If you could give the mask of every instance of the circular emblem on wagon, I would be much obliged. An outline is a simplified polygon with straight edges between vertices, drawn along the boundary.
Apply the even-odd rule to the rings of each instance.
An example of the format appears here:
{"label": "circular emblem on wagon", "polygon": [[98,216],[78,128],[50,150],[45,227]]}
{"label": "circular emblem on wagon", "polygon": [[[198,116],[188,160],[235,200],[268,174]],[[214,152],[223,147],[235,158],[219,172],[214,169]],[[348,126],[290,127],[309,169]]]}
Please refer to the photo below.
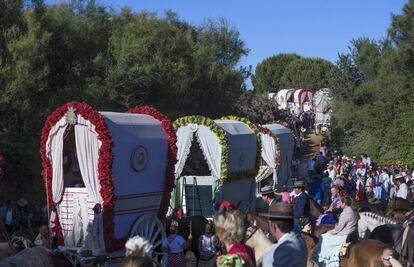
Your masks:
{"label": "circular emblem on wagon", "polygon": [[131,157],[131,166],[136,172],[140,172],[144,170],[147,164],[148,160],[148,153],[144,146],[139,146],[132,152]]}

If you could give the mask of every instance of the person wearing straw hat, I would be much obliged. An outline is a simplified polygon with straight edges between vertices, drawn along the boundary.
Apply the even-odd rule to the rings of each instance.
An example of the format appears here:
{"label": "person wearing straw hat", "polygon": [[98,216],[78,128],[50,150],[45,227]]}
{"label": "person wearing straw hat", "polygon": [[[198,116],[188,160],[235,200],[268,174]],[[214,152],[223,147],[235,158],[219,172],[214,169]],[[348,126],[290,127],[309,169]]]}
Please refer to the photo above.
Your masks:
{"label": "person wearing straw hat", "polygon": [[294,221],[293,205],[282,202],[273,203],[269,208],[268,213],[261,213],[260,216],[268,218],[269,222],[269,227],[271,234],[279,241],[275,244],[273,244],[271,249],[263,258],[262,267],[282,267],[290,266],[295,267],[306,266],[307,260],[307,247],[305,242],[300,234],[293,231]]}
{"label": "person wearing straw hat", "polygon": [[405,177],[401,174],[397,174],[394,179],[396,187],[397,187],[397,192],[396,197],[400,198],[407,199],[408,195],[408,188],[405,182]]}
{"label": "person wearing straw hat", "polygon": [[294,227],[295,231],[300,232],[301,232],[302,226],[308,225],[309,221],[310,208],[309,205],[309,196],[305,191],[306,184],[305,184],[304,180],[295,180],[292,186],[296,196],[293,202],[294,202],[293,212],[295,217],[294,222]]}

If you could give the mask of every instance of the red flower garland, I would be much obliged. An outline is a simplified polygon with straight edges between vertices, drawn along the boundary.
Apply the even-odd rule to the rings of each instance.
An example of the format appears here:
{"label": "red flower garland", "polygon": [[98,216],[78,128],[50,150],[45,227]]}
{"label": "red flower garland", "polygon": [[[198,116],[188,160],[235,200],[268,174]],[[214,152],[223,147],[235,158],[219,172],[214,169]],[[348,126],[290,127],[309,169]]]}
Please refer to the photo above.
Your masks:
{"label": "red flower garland", "polygon": [[[105,118],[91,107],[85,103],[71,102],[60,107],[47,117],[42,131],[41,140],[41,147],[40,151],[42,160],[43,169],[42,174],[45,181],[47,193],[47,200],[49,204],[49,212],[55,209],[52,197],[52,164],[46,154],[46,143],[51,129],[66,113],[70,106],[76,109],[76,114],[82,115],[85,119],[90,121],[94,126],[101,144],[99,151],[98,172],[99,180],[101,187],[100,193],[103,200],[103,222],[105,243],[107,251],[112,251],[121,248],[126,239],[115,239],[114,236],[114,188],[112,178],[112,162],[113,158],[112,151],[113,143],[112,136],[105,122]],[[54,233],[56,233],[58,244],[64,244],[62,230],[58,216],[56,216]]]}
{"label": "red flower garland", "polygon": [[141,114],[149,115],[161,122],[163,128],[167,135],[168,139],[168,150],[167,159],[168,161],[165,173],[164,189],[158,216],[161,221],[165,221],[165,216],[167,212],[172,189],[173,189],[175,177],[174,176],[175,169],[177,149],[176,144],[176,134],[173,129],[171,121],[168,118],[153,107],[149,106],[138,106],[129,110],[128,109],[128,113]]}

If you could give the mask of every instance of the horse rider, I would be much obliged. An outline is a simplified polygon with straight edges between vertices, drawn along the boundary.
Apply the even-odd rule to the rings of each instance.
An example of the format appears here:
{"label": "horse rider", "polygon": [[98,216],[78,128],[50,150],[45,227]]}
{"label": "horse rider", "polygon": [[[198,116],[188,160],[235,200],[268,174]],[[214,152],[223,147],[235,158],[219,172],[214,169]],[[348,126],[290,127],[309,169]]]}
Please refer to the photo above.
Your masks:
{"label": "horse rider", "polygon": [[357,219],[355,210],[351,207],[354,207],[353,198],[348,195],[341,198],[341,207],[343,210],[339,218],[338,225],[337,223],[333,229],[324,234],[322,234],[317,246],[314,251],[311,260],[318,266],[339,266],[340,258],[340,251],[343,245],[346,241],[349,235],[354,233],[357,228]]}
{"label": "horse rider", "polygon": [[261,188],[261,197],[265,203],[269,206],[274,202],[275,198],[274,190],[273,189],[271,185],[266,185]]}
{"label": "horse rider", "polygon": [[307,260],[307,246],[300,233],[293,231],[294,223],[294,217],[293,206],[284,202],[275,202],[270,205],[268,213],[260,214],[259,215],[268,218],[269,222],[270,232],[278,241],[272,245],[271,249],[263,258],[262,267],[280,267],[291,266],[293,267],[306,266]]}
{"label": "horse rider", "polygon": [[294,204],[293,211],[295,217],[294,220],[294,230],[300,233],[303,226],[305,226],[310,223],[309,214],[310,216],[309,196],[305,191],[306,184],[305,184],[304,180],[295,180],[292,186],[295,194],[295,197],[293,201]]}

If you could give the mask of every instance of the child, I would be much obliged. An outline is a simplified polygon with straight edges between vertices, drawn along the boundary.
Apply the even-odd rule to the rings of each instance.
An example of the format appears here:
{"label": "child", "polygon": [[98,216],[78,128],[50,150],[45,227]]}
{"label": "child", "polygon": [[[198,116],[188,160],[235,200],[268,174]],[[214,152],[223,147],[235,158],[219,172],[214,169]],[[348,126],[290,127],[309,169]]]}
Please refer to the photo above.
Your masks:
{"label": "child", "polygon": [[215,236],[213,233],[213,229],[214,225],[211,221],[206,224],[205,229],[205,234],[199,237],[199,245],[200,257],[199,266],[204,267],[211,267],[215,266],[217,254],[217,248],[216,250],[217,241]]}

